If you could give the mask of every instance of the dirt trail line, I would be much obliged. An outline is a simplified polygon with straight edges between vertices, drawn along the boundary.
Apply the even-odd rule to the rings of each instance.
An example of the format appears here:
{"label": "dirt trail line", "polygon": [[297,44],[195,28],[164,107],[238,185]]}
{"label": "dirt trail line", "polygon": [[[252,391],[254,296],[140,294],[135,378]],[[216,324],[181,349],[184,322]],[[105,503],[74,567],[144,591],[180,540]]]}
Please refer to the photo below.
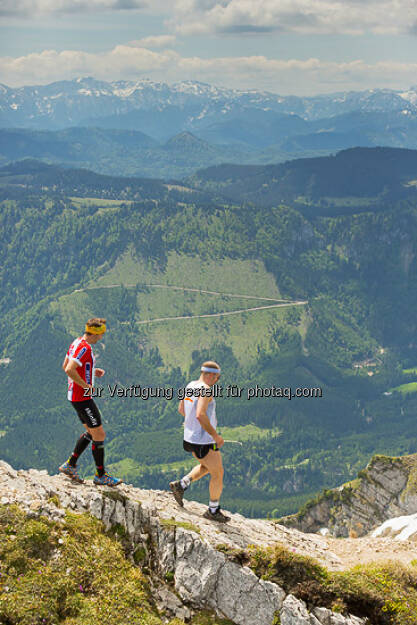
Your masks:
{"label": "dirt trail line", "polygon": [[224,296],[242,299],[251,299],[263,301],[283,302],[285,303],[290,301],[282,298],[280,299],[268,297],[263,297],[223,292],[218,292],[188,287],[183,287],[171,285],[157,284],[142,284],[138,283],[136,284],[117,284],[97,286],[86,287],[74,290],[73,293],[83,292],[91,290],[117,288],[123,287],[128,288],[142,287],[151,288],[162,288],[185,291],[194,292],[211,295]]}
{"label": "dirt trail line", "polygon": [[[250,308],[224,312],[185,316],[169,317],[150,319],[148,320],[136,321],[136,325],[147,324],[157,322],[165,321],[191,319],[199,318],[218,317],[222,316],[240,314],[253,311],[282,307],[306,305],[309,302],[305,301],[291,301],[293,302],[280,303],[272,305],[262,306]],[[124,323],[131,323],[129,322],[121,322]]]}
{"label": "dirt trail line", "polygon": [[[73,293],[85,292],[90,290],[120,288],[120,287],[129,288],[141,287],[152,288],[161,288],[200,293],[210,295],[222,296],[241,299],[251,299],[261,301],[270,301],[275,302],[274,304],[230,311],[197,315],[190,315],[149,319],[148,320],[136,321],[137,325],[147,324],[166,321],[191,319],[200,318],[219,317],[229,315],[242,314],[242,313],[275,308],[293,306],[300,306],[305,305],[309,302],[298,300],[294,301],[283,299],[245,295],[233,293],[211,291],[207,290],[189,287],[182,287],[173,285],[157,284],[143,284],[137,283],[135,284],[117,284],[97,286],[86,287],[74,290]],[[131,322],[121,322],[121,324],[128,324]]]}

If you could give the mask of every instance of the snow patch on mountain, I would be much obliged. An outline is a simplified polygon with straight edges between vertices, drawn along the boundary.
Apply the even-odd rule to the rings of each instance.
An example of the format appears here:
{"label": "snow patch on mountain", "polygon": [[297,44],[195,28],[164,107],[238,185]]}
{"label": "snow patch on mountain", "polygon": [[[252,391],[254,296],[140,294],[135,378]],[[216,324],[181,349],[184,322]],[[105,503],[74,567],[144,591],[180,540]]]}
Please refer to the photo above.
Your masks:
{"label": "snow patch on mountain", "polygon": [[417,513],[414,514],[401,516],[389,519],[382,524],[372,532],[371,537],[390,536],[400,541],[410,540],[417,541]]}

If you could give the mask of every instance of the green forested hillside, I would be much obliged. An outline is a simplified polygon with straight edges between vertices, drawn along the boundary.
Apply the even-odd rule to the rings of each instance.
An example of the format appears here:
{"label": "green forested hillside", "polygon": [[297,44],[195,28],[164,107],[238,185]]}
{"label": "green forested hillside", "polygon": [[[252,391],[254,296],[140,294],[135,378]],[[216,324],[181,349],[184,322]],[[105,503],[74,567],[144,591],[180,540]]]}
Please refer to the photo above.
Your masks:
{"label": "green forested hillside", "polygon": [[[49,163],[54,163],[71,167],[83,167],[111,175],[149,176],[151,178],[178,178],[191,174],[199,168],[224,162],[265,162],[293,157],[299,150],[284,151],[277,146],[270,149],[268,155],[259,154],[249,145],[228,142],[228,146],[211,143],[188,132],[180,132],[176,134],[172,127],[168,129],[169,141],[157,141],[147,134],[131,129],[121,130],[117,126],[109,129],[94,127],[76,127],[58,131],[32,130],[22,128],[0,129],[0,164],[5,165],[9,162],[26,158],[37,158]],[[308,154],[312,151],[306,149],[301,154]]]}
{"label": "green forested hillside", "polygon": [[375,210],[388,209],[401,199],[416,200],[417,161],[417,150],[412,150],[382,147],[378,148],[357,147],[341,151],[335,155],[293,160],[285,163],[264,166],[226,165],[215,166],[199,171],[189,178],[189,183],[198,188],[212,191],[236,202],[252,202],[256,205],[270,206],[282,202],[290,203],[307,216],[335,216]]}
{"label": "green forested hillside", "polygon": [[[175,398],[110,397],[106,384],[179,389],[197,375],[199,363],[209,357],[219,360],[223,370],[221,385],[236,384],[243,389],[241,398],[218,398],[218,413],[226,438],[242,441],[244,446],[225,444],[226,486],[223,506],[256,516],[289,514],[319,488],[335,486],[353,477],[373,453],[401,454],[415,451],[417,440],[417,394],[383,393],[414,380],[417,357],[415,308],[417,303],[417,203],[398,197],[383,209],[333,217],[312,217],[280,202],[268,206],[221,200],[179,184],[101,176],[87,172],[45,167],[32,161],[11,166],[0,172],[1,277],[0,366],[0,456],[15,466],[56,469],[71,450],[80,426],[66,399],[66,381],[60,365],[71,340],[82,331],[84,320],[93,314],[107,316],[109,332],[96,349],[99,364],[106,370],[103,397],[98,400],[108,433],[107,456],[111,469],[137,485],[162,489],[191,462],[181,447],[181,421]],[[247,398],[247,388],[321,388],[322,397]],[[193,486],[192,498],[206,500],[207,483]],[[93,465],[88,451],[81,460],[83,474],[91,476]]]}

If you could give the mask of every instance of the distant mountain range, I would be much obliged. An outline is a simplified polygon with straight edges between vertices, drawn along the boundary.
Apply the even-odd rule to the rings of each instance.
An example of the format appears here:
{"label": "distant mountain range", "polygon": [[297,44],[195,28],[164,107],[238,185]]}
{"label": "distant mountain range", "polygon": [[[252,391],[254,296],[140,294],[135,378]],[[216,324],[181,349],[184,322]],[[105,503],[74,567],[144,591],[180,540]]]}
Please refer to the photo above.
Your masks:
{"label": "distant mountain range", "polygon": [[0,84],[0,164],[27,157],[78,167],[85,167],[114,175],[133,175],[155,177],[180,177],[188,175],[200,168],[223,163],[264,164],[281,162],[295,158],[318,156],[357,146],[367,147],[386,146],[417,149],[417,87],[407,91],[375,90],[342,93],[306,98],[276,95],[264,92],[222,89],[198,82],[184,82],[172,85],[144,81],[100,82],[91,77],[42,86],[11,88]]}
{"label": "distant mountain range", "polygon": [[[106,127],[132,128],[134,124],[145,123],[150,135],[167,138],[180,130],[188,129],[207,128],[222,121],[233,119],[243,113],[250,114],[266,113],[272,120],[275,113],[284,116],[297,116],[306,121],[310,121],[347,114],[354,111],[388,113],[400,111],[407,115],[417,115],[417,87],[404,92],[386,89],[357,92],[347,92],[311,97],[282,96],[275,94],[250,90],[244,91],[216,87],[198,82],[187,81],[170,85],[147,80],[106,82],[89,77],[68,81],[62,81],[43,86],[27,86],[16,88],[0,85],[0,125],[4,127],[61,128],[71,125],[97,125],[98,119]],[[152,128],[162,112],[167,120],[163,127]]]}

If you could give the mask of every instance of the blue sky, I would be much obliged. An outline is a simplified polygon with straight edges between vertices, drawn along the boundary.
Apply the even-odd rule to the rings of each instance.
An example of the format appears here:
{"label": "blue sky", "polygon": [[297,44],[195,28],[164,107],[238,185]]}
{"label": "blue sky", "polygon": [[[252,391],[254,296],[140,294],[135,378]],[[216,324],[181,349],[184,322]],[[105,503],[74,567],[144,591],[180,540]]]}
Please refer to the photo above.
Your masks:
{"label": "blue sky", "polygon": [[261,89],[281,94],[309,95],[339,91],[378,88],[406,89],[417,82],[417,0],[164,0],[0,0],[0,82],[12,86],[40,84],[87,75],[106,80],[139,80],[144,78],[170,83],[185,80],[195,80],[238,89]]}

